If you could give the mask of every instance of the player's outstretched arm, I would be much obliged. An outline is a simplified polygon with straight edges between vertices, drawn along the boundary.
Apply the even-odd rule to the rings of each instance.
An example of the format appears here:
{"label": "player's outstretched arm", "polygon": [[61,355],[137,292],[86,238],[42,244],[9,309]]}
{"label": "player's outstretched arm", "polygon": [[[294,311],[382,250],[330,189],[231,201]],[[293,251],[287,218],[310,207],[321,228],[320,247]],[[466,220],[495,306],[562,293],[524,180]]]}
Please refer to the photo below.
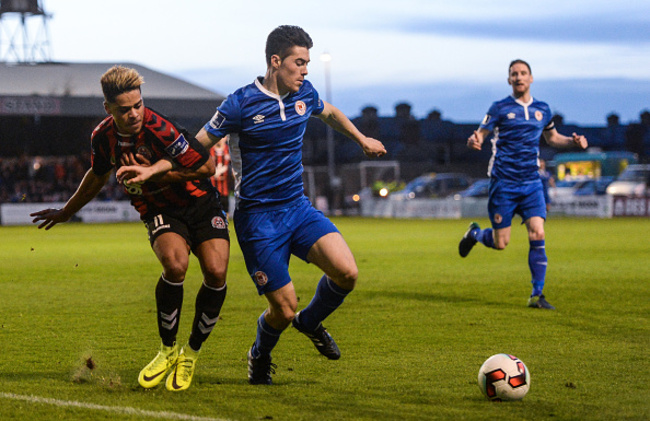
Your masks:
{"label": "player's outstretched arm", "polygon": [[572,133],[572,136],[566,136],[561,134],[554,128],[544,132],[544,136],[547,143],[551,146],[560,148],[564,148],[576,146],[580,147],[582,149],[586,149],[588,146],[588,142],[585,136]]}
{"label": "player's outstretched arm", "polygon": [[373,138],[367,137],[361,133],[347,117],[336,107],[324,101],[324,109],[322,113],[318,115],[321,120],[332,128],[358,143],[367,157],[380,157],[386,154],[387,152],[382,142]]}
{"label": "player's outstretched arm", "polygon": [[170,161],[165,159],[161,159],[152,165],[146,165],[142,163],[121,166],[116,172],[116,178],[119,183],[135,184],[142,183],[157,175],[165,173],[173,169],[173,163]]}
{"label": "player's outstretched arm", "polygon": [[81,182],[77,190],[68,201],[62,209],[46,209],[29,214],[34,218],[32,222],[35,223],[42,221],[38,228],[44,228],[48,230],[58,223],[67,221],[98,194],[109,179],[110,173],[100,176],[96,175],[91,167],[87,172]]}
{"label": "player's outstretched arm", "polygon": [[143,155],[130,153],[123,156],[121,160],[122,165],[115,174],[119,183],[125,182],[129,184],[141,183],[149,180],[164,183],[169,183],[180,182],[205,178],[212,176],[215,172],[215,165],[212,159],[208,159],[202,166],[197,169],[193,169],[180,167],[176,168],[171,159],[162,159],[152,165]]}

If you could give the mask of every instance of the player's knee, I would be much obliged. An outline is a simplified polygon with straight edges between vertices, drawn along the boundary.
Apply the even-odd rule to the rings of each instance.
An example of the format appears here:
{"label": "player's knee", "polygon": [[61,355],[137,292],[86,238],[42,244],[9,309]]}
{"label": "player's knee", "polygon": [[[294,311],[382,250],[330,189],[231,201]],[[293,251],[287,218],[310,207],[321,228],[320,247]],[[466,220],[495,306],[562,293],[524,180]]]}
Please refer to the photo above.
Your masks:
{"label": "player's knee", "polygon": [[171,282],[179,283],[184,281],[187,269],[187,265],[186,263],[173,260],[168,260],[163,263],[165,278]]}
{"label": "player's knee", "polygon": [[509,242],[509,240],[507,239],[497,239],[494,244],[494,248],[498,250],[504,250],[507,246]]}
{"label": "player's knee", "polygon": [[543,229],[539,230],[534,230],[529,232],[529,241],[537,241],[544,240],[545,238],[545,233]]}
{"label": "player's knee", "polygon": [[353,290],[356,285],[356,282],[358,278],[358,268],[355,263],[354,265],[351,265],[344,270],[339,273],[336,277],[331,277],[332,280],[339,286],[344,289]]}
{"label": "player's knee", "polygon": [[204,279],[207,286],[214,288],[221,288],[226,282],[227,268],[218,265],[214,265],[211,267],[205,269],[204,275]]}
{"label": "player's knee", "polygon": [[280,308],[273,308],[268,311],[267,316],[267,321],[269,321],[274,328],[283,329],[289,325],[294,318],[296,312],[297,306],[287,305]]}

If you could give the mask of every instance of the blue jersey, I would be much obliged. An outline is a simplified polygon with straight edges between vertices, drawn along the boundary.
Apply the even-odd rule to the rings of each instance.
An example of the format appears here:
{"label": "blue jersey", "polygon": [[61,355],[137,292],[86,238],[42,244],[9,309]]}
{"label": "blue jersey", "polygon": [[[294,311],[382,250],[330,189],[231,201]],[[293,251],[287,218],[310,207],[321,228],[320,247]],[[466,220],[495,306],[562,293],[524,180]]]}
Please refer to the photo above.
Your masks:
{"label": "blue jersey", "polygon": [[298,92],[280,96],[269,91],[262,85],[262,78],[258,78],[253,83],[241,88],[226,98],[213,117],[204,127],[207,132],[220,138],[230,134],[231,161],[235,180],[235,196],[238,210],[269,210],[287,207],[304,196],[302,156],[303,137],[309,117],[313,114],[320,114],[323,110],[324,106],[318,94],[309,81],[305,80]]}
{"label": "blue jersey", "polygon": [[532,99],[526,104],[510,96],[493,103],[479,127],[493,132],[492,145],[492,155],[488,169],[488,176],[496,179],[523,182],[539,180],[539,164],[538,160],[540,138],[544,130],[553,128],[552,115],[549,107],[546,103]]}

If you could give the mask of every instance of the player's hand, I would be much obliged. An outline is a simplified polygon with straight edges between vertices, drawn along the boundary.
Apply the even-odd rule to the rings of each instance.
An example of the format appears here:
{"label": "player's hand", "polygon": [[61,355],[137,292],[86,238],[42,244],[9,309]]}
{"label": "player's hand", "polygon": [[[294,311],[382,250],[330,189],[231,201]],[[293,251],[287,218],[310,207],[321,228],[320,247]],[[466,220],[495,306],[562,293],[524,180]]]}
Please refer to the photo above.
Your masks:
{"label": "player's hand", "polygon": [[146,157],[141,154],[134,154],[131,152],[127,152],[129,153],[123,154],[120,158],[120,162],[121,166],[127,166],[138,165],[147,167],[151,166],[151,162]]}
{"label": "player's hand", "polygon": [[48,230],[58,223],[65,222],[69,220],[72,215],[70,215],[62,209],[53,209],[50,208],[36,212],[32,213],[29,216],[34,217],[31,223],[36,223],[40,221],[44,221],[37,227],[40,229],[45,227],[46,230]]}
{"label": "player's hand", "polygon": [[575,144],[580,147],[580,148],[585,149],[588,147],[588,143],[586,137],[582,135],[578,135],[575,133],[572,134],[572,139],[574,143]]}
{"label": "player's hand", "polygon": [[147,167],[139,165],[127,165],[125,166],[121,166],[116,172],[116,177],[118,182],[125,185],[142,183],[148,180],[152,177],[153,173],[151,167]]}
{"label": "player's hand", "polygon": [[478,150],[480,151],[482,147],[482,143],[483,143],[482,139],[478,132],[478,131],[475,130],[472,135],[468,138],[467,142],[467,146],[471,149]]}
{"label": "player's hand", "polygon": [[362,148],[365,155],[372,158],[384,156],[387,152],[382,142],[373,138],[366,137],[364,142],[362,144]]}

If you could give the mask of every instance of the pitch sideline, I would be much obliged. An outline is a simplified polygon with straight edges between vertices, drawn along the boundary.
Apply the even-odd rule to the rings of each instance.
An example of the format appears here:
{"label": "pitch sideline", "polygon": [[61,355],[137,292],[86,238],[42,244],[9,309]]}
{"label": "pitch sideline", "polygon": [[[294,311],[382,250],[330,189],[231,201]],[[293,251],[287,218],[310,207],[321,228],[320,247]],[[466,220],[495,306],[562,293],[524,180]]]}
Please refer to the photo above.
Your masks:
{"label": "pitch sideline", "polygon": [[60,407],[73,407],[86,409],[103,411],[121,414],[148,417],[178,420],[195,421],[231,421],[226,419],[196,416],[184,414],[165,411],[153,411],[145,410],[129,407],[109,406],[73,401],[62,400],[31,395],[22,395],[0,392],[0,398],[25,401],[35,403],[54,405]]}

